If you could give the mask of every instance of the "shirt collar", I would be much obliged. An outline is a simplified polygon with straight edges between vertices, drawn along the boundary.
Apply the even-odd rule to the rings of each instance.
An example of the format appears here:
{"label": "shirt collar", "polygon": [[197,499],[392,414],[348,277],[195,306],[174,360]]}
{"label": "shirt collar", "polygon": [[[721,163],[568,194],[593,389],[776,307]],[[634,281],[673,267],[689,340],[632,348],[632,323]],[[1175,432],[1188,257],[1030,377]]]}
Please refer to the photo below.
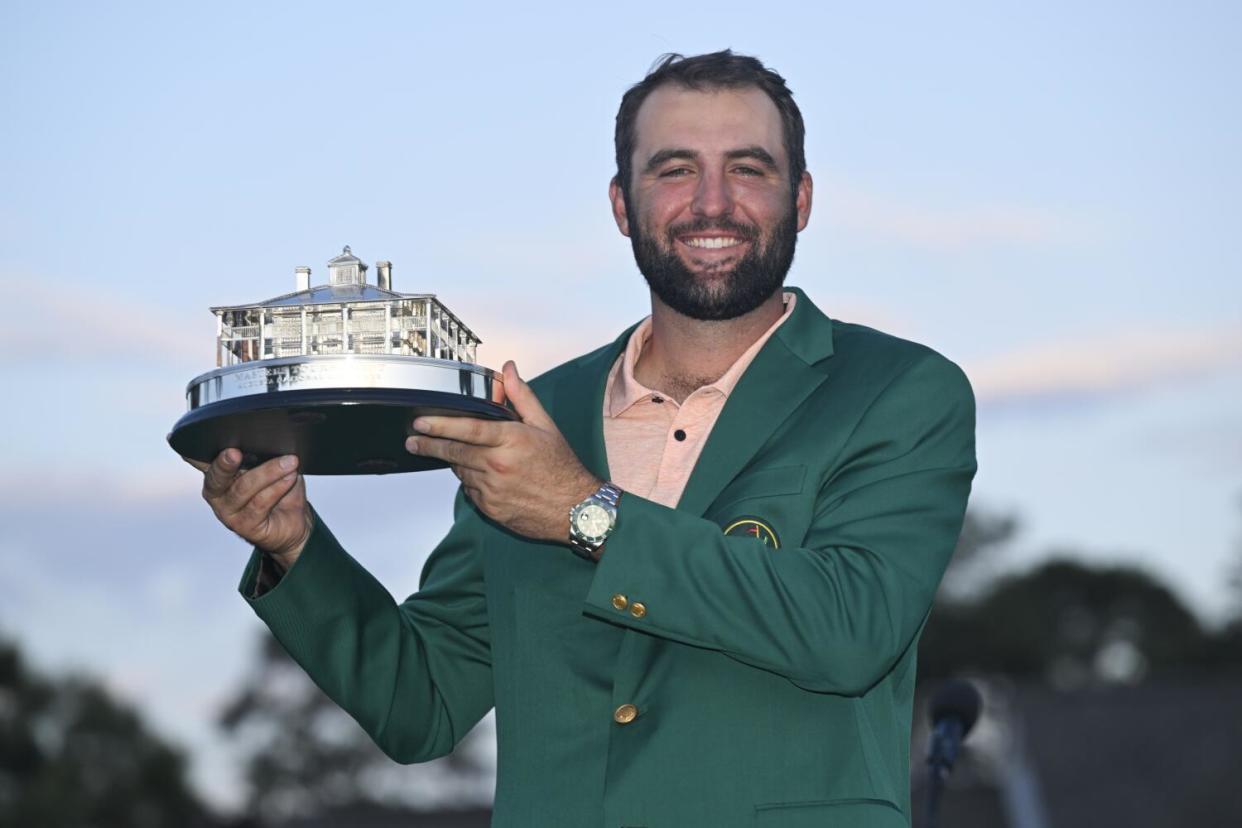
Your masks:
{"label": "shirt collar", "polygon": [[[652,320],[649,315],[638,325],[629,338],[624,352],[613,368],[608,381],[608,417],[616,417],[637,403],[654,396],[666,396],[660,392],[648,388],[637,381],[634,375],[634,369],[652,333]],[[798,296],[785,290],[783,297],[785,308],[783,313],[726,371],[718,380],[703,388],[715,390],[727,399],[751,362],[773,334],[792,314]]]}

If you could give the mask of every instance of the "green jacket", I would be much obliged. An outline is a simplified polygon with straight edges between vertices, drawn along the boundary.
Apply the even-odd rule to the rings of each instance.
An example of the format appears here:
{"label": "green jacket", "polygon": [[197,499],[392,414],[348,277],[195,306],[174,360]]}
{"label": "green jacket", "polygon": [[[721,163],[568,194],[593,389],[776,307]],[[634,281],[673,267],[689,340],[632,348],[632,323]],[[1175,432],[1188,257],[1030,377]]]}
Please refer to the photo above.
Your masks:
{"label": "green jacket", "polygon": [[[458,494],[453,527],[428,559],[418,592],[400,604],[345,552],[321,522],[294,568],[251,605],[297,661],[398,762],[420,762],[446,754],[494,705],[498,732],[498,772],[493,825],[613,828],[904,826],[910,823],[909,746],[917,638],[955,544],[975,468],[973,397],[957,366],[927,348],[861,326],[830,321],[800,291],[794,312],[757,355],[724,406],[676,510],[625,493],[616,525],[598,565],[576,557],[566,546],[528,541],[490,523]],[[609,478],[601,418],[606,375],[627,341],[628,331],[613,343],[543,375],[531,384],[585,465],[603,479]],[[723,533],[741,517],[770,528],[777,546],[748,534]],[[242,580],[243,595],[253,595],[257,555]]]}

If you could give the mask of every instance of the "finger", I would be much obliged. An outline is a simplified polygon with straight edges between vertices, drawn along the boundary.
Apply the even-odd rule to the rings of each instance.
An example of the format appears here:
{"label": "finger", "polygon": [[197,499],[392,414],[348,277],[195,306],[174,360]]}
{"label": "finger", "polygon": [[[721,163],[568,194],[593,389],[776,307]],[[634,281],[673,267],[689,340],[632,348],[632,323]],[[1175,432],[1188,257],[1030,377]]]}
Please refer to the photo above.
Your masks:
{"label": "finger", "polygon": [[457,441],[474,445],[492,447],[500,445],[503,441],[503,423],[468,417],[425,416],[414,419],[413,426],[418,433]]}
{"label": "finger", "polygon": [[458,475],[462,489],[473,504],[479,506],[482,495],[481,473],[470,469],[454,466],[454,472]]}
{"label": "finger", "polygon": [[249,500],[239,514],[246,518],[251,525],[257,525],[266,521],[275,507],[296,485],[299,477],[295,471],[279,478],[257,492]]}
{"label": "finger", "polygon": [[220,501],[226,513],[239,513],[245,509],[250,500],[273,483],[286,475],[296,471],[299,459],[293,455],[286,455],[268,461],[240,475]]}
{"label": "finger", "polygon": [[205,470],[203,491],[205,497],[210,500],[217,499],[224,495],[239,475],[242,455],[238,449],[228,448],[220,452],[214,460]]}
{"label": "finger", "polygon": [[483,487],[483,473],[475,470],[457,466],[453,468],[464,488],[470,489],[479,492]]}
{"label": "finger", "polygon": [[299,505],[299,501],[305,502],[306,483],[304,475],[295,473],[293,476],[294,480],[293,486],[281,497],[273,508],[275,509],[291,505]]}
{"label": "finger", "polygon": [[442,460],[452,466],[457,466],[482,471],[484,467],[481,453],[486,449],[479,449],[466,443],[420,435],[406,439],[405,446],[410,453]]}
{"label": "finger", "polygon": [[197,470],[205,473],[210,467],[210,463],[193,459],[193,458],[183,456],[182,459]]}
{"label": "finger", "polygon": [[307,507],[306,494],[306,478],[300,474],[293,474],[293,484],[284,495],[280,497],[271,509],[271,513],[292,509],[305,515]]}
{"label": "finger", "polygon": [[544,429],[556,429],[554,422],[542,406],[533,390],[520,376],[514,361],[510,360],[505,363],[503,370],[505,393],[523,422]]}

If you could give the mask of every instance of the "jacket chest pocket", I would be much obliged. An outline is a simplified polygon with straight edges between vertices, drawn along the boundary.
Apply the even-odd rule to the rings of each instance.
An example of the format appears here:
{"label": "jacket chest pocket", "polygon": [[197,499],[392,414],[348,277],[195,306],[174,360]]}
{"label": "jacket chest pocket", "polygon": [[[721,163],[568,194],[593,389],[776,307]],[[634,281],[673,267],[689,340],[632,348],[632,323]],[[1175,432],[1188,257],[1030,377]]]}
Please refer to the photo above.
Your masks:
{"label": "jacket chest pocket", "polygon": [[801,545],[806,535],[813,507],[813,499],[803,495],[808,470],[802,464],[754,470],[732,481],[721,493],[705,514],[706,518],[718,523],[725,534],[755,537],[771,548]]}

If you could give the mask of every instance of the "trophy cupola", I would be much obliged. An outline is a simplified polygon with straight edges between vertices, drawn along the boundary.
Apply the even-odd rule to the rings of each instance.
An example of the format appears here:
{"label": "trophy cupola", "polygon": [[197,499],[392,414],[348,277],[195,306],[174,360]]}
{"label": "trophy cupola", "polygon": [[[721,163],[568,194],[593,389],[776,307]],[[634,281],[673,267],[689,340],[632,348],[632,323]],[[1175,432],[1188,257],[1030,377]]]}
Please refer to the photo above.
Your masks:
{"label": "trophy cupola", "polygon": [[328,261],[329,281],[330,286],[349,285],[364,285],[366,281],[366,273],[368,266],[352,253],[350,246],[346,244],[341,254]]}

